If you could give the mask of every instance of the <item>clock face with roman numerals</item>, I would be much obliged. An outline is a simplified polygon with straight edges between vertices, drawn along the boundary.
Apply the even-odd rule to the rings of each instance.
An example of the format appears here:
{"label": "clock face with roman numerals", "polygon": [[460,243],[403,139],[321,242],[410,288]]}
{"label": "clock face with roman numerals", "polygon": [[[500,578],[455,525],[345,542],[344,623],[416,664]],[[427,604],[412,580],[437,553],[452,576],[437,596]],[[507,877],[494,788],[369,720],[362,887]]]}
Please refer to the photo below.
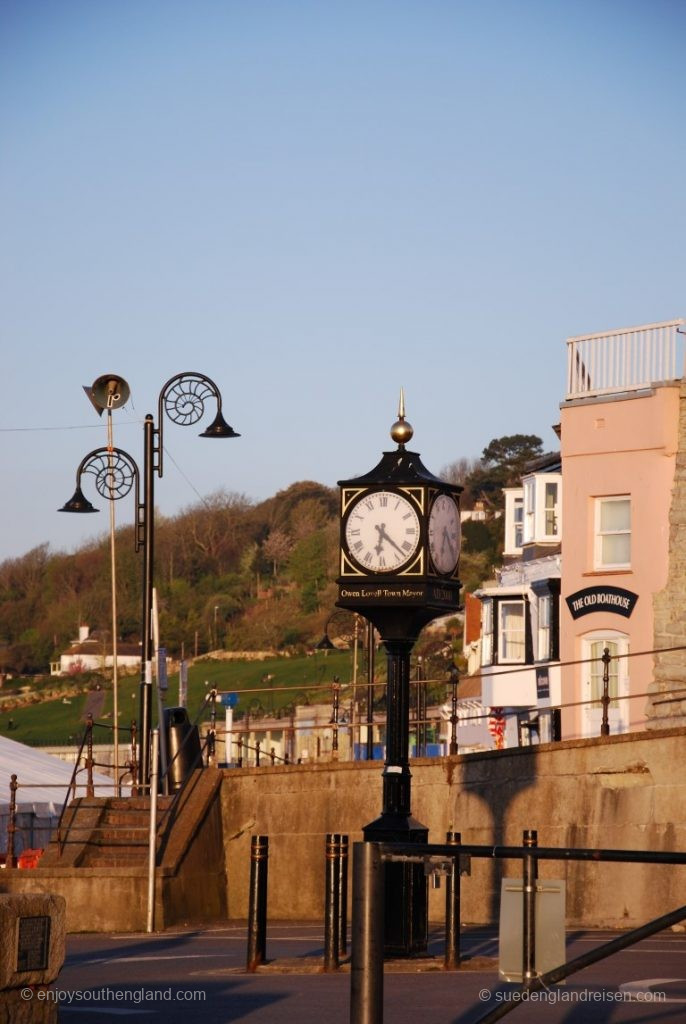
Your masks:
{"label": "clock face with roman numerals", "polygon": [[428,531],[429,549],[435,566],[439,573],[446,574],[452,572],[457,564],[460,551],[460,531],[461,527],[458,509],[454,500],[447,494],[439,494],[434,501],[429,518]]}
{"label": "clock face with roman numerals", "polygon": [[416,553],[420,540],[420,525],[419,518],[412,503],[406,498],[396,492],[382,490],[365,493],[350,509],[345,527],[345,537],[349,555],[365,570],[378,573],[392,573],[401,568]]}

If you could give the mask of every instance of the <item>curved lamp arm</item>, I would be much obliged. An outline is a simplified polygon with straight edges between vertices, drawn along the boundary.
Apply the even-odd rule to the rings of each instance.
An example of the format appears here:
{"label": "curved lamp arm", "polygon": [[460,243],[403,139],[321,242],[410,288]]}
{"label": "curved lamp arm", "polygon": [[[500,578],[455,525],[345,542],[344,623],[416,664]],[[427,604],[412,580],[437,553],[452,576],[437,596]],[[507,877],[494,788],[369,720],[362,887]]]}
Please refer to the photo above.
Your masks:
{"label": "curved lamp arm", "polygon": [[198,436],[210,438],[231,438],[240,436],[225,420],[222,413],[222,401],[221,394],[216,384],[207,376],[192,371],[177,374],[168,380],[161,389],[158,404],[158,425],[156,429],[157,443],[155,451],[157,459],[155,468],[159,476],[163,476],[163,422],[165,413],[171,421],[178,425],[189,426],[199,421],[205,412],[205,403],[210,397],[217,401],[217,411],[214,421]]}
{"label": "curved lamp arm", "polygon": [[133,488],[136,512],[135,548],[137,552],[142,544],[142,530],[144,522],[145,510],[140,501],[139,469],[134,459],[124,450],[114,447],[102,447],[89,452],[81,461],[76,472],[76,488],[73,496],[58,512],[93,513],[98,511],[85,497],[81,488],[81,478],[88,473],[94,476],[96,489],[101,496],[108,500],[118,500],[127,496]]}

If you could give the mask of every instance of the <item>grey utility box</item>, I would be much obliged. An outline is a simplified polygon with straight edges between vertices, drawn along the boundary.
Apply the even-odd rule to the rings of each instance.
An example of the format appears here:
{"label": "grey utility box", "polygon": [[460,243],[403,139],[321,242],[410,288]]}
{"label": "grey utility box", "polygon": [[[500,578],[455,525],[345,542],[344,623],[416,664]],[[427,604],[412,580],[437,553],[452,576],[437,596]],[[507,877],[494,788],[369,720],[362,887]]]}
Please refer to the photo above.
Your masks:
{"label": "grey utility box", "polygon": [[[535,938],[535,969],[537,974],[543,974],[565,963],[565,918],[566,884],[564,880],[552,879],[537,879],[536,885]],[[500,921],[499,936],[499,972],[502,979],[513,982],[523,982],[523,879],[503,878],[501,886]]]}

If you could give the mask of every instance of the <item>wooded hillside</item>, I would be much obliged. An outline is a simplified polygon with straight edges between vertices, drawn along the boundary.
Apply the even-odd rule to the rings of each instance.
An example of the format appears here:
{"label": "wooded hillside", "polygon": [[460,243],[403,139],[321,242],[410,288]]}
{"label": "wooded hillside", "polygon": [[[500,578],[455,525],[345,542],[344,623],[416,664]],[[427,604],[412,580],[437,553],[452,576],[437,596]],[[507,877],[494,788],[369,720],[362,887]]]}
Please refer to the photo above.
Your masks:
{"label": "wooded hillside", "polygon": [[[213,649],[243,650],[296,648],[320,638],[324,622],[335,606],[338,540],[338,492],[313,481],[301,481],[257,504],[242,495],[220,491],[172,518],[157,516],[155,539],[155,583],[158,595],[161,639],[172,656],[201,654]],[[77,635],[81,623],[107,637],[111,630],[111,589],[109,540],[106,535],[71,554],[51,552],[47,544],[0,564],[0,670],[21,673],[43,672]],[[463,507],[470,508],[475,500],[482,497],[494,511],[500,506],[501,487],[515,481],[526,459],[540,453],[541,439],[523,434],[492,440],[480,460],[462,459],[442,471],[442,477],[464,484]],[[134,548],[133,527],[121,527],[117,532],[116,553],[117,571],[118,633],[122,640],[140,641],[142,563]],[[485,522],[465,523],[460,573],[464,589],[471,592],[489,573],[502,551],[502,519],[491,518]]]}
{"label": "wooded hillside", "polygon": [[[155,583],[158,593],[161,635],[171,655],[202,653],[217,646],[232,649],[278,648],[311,641],[319,607],[333,605],[336,562],[338,493],[319,484],[307,481],[294,484],[268,500],[257,504],[238,494],[219,492],[172,518],[157,517],[155,539]],[[77,636],[80,623],[107,635],[111,630],[111,588],[109,539],[105,535],[101,541],[83,546],[73,554],[51,552],[47,544],[0,565],[0,669],[27,672],[46,671],[50,661]],[[134,550],[133,527],[122,527],[116,534],[118,632],[121,639],[140,640],[142,562]]]}

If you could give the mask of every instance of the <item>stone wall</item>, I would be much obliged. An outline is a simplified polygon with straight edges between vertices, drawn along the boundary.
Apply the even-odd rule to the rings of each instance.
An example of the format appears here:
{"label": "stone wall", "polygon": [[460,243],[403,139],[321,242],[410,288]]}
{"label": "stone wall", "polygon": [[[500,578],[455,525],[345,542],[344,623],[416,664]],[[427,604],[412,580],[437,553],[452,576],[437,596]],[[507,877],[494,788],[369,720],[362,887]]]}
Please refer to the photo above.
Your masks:
{"label": "stone wall", "polygon": [[[686,379],[683,379],[680,391],[678,447],[669,519],[669,569],[666,587],[654,597],[654,649],[686,646]],[[686,651],[675,651],[654,656],[654,681],[649,686],[650,695],[646,710],[649,729],[686,725]]]}
{"label": "stone wall", "polygon": [[[412,763],[412,814],[430,829],[429,841],[443,841],[447,830],[461,831],[463,843],[521,845],[523,829],[537,828],[540,845],[665,850],[686,850],[686,787],[680,768],[686,756],[686,729],[672,729],[657,733],[627,734],[607,739],[582,740]],[[228,884],[228,916],[233,920],[247,917],[250,835],[267,834],[270,840],[269,881],[269,918],[324,920],[324,845],[326,832],[348,833],[352,842],[361,840],[361,827],[379,815],[381,800],[381,767],[378,762],[297,766],[226,771],[222,791],[222,808]],[[630,927],[683,904],[686,867],[542,862],[541,877],[566,878],[568,923],[589,926]],[[504,863],[473,859],[471,877],[462,880],[462,921],[481,924],[497,918],[501,874],[520,876],[521,862]],[[430,917],[437,922],[444,918],[444,890],[430,891]]]}
{"label": "stone wall", "polygon": [[[686,727],[666,730],[412,762],[412,815],[429,828],[429,841],[443,841],[447,830],[461,831],[463,843],[484,845],[521,845],[523,830],[536,828],[541,846],[686,851],[686,781],[680,768],[686,760]],[[208,771],[194,800],[179,815],[179,830],[164,850],[156,884],[157,927],[163,928],[182,922],[243,920],[247,917],[251,835],[269,835],[269,919],[324,920],[324,848],[326,832],[345,832],[353,842],[362,840],[361,829],[381,812],[382,766],[379,762],[329,763]],[[567,879],[567,917],[569,925],[633,927],[684,903],[686,866],[541,862],[540,876]],[[0,892],[42,892],[65,896],[68,931],[142,931],[146,924],[147,868],[98,868],[73,866],[0,871]],[[522,863],[472,859],[472,874],[462,882],[462,922],[485,923],[497,920],[501,876],[520,877]],[[444,889],[429,892],[431,920],[443,921]]]}

